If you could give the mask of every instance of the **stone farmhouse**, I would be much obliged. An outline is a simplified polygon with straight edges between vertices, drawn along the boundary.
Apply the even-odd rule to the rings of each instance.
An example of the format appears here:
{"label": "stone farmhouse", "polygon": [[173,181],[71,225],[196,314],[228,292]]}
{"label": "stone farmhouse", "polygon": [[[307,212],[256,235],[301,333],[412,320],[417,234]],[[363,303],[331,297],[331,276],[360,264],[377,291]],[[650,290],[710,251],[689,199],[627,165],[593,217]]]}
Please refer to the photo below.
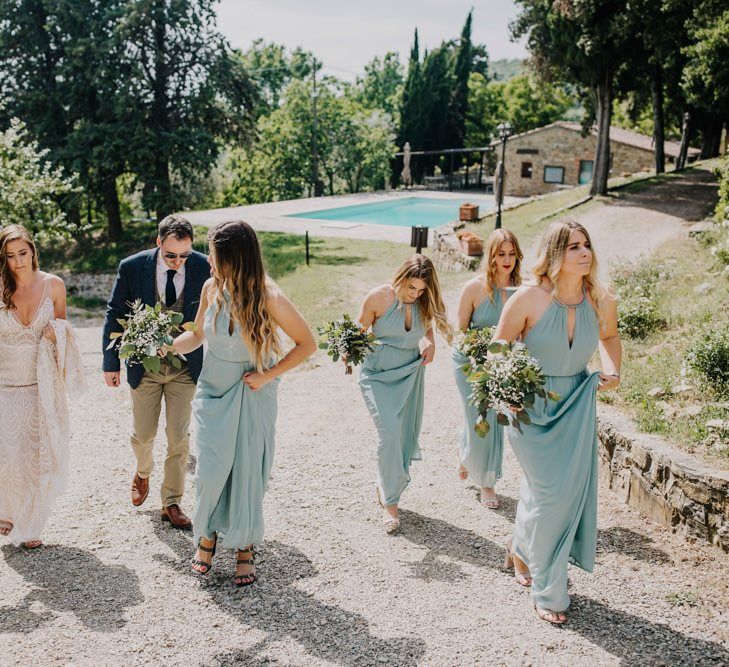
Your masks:
{"label": "stone farmhouse", "polygon": [[[596,130],[592,131],[588,136],[583,137],[581,123],[561,121],[510,137],[506,145],[505,161],[506,173],[506,195],[523,197],[542,194],[591,182],[596,143]],[[625,175],[652,170],[654,166],[653,137],[616,127],[611,127],[611,176]],[[665,141],[665,152],[667,164],[675,161],[679,153],[679,142]],[[689,148],[688,161],[698,159],[699,149]],[[501,144],[498,140],[491,143],[500,159]]]}

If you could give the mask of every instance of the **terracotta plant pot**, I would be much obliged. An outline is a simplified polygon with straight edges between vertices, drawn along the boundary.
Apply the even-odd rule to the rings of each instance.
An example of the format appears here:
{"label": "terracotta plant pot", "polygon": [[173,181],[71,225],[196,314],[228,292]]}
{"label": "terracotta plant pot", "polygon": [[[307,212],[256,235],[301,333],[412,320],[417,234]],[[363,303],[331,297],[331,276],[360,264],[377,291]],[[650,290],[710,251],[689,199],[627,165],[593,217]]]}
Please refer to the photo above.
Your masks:
{"label": "terracotta plant pot", "polygon": [[462,251],[469,256],[477,256],[483,254],[483,240],[479,237],[471,232],[466,231],[461,233],[458,237]]}
{"label": "terracotta plant pot", "polygon": [[473,204],[465,203],[461,205],[459,210],[460,214],[460,221],[474,221],[479,219],[479,206]]}

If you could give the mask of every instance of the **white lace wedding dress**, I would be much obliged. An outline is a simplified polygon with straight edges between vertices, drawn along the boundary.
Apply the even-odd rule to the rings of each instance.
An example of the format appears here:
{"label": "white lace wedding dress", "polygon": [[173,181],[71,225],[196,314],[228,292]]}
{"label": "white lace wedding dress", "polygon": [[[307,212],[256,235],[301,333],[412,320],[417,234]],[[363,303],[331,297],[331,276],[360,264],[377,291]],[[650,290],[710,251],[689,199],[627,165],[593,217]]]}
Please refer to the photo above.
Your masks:
{"label": "white lace wedding dress", "polygon": [[[21,325],[14,311],[6,310],[0,301],[0,519],[14,524],[9,537],[15,545],[38,538],[51,513],[55,500],[65,487],[67,480],[69,425],[66,395],[67,382],[73,381],[82,392],[85,388],[79,352],[66,321],[54,320],[54,308],[51,295],[50,278],[46,278],[41,303],[29,326]],[[59,341],[55,346],[44,338],[42,332],[50,322]],[[73,377],[68,377],[67,360],[72,361]]]}

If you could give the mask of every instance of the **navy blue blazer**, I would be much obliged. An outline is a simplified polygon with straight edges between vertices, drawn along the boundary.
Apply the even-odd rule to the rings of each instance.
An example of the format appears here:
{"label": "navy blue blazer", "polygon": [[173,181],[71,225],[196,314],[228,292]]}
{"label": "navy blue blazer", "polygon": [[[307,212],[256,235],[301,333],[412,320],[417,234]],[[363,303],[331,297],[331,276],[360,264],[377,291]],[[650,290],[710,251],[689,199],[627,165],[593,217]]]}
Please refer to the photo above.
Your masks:
{"label": "navy blue blazer", "polygon": [[[158,248],[138,253],[125,259],[120,263],[116,279],[108,305],[103,332],[103,372],[115,372],[120,370],[120,362],[117,349],[107,350],[110,340],[110,334],[123,330],[116,319],[123,319],[130,310],[129,304],[140,298],[146,305],[154,306],[156,302],[156,269]],[[184,305],[183,310],[184,322],[193,321],[197,313],[203,284],[210,278],[210,268],[205,254],[194,251],[185,264]],[[193,381],[197,382],[203,364],[203,350],[201,346],[195,351],[185,355],[188,361],[188,371]],[[141,364],[127,365],[127,380],[132,388],[136,388],[140,383],[145,371]]]}

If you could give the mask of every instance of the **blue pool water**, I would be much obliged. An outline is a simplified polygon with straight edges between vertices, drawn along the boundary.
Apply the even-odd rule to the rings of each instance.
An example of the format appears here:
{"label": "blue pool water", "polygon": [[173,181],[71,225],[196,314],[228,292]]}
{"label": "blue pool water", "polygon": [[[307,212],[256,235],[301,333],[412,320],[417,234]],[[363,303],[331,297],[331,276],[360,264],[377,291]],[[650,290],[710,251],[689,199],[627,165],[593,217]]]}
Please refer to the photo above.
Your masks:
{"label": "blue pool water", "polygon": [[336,221],[365,224],[376,224],[408,227],[417,225],[429,227],[436,227],[459,219],[459,206],[466,202],[479,204],[480,216],[493,208],[493,201],[473,198],[453,199],[448,200],[420,197],[407,197],[388,201],[348,206],[291,214],[286,217]]}

